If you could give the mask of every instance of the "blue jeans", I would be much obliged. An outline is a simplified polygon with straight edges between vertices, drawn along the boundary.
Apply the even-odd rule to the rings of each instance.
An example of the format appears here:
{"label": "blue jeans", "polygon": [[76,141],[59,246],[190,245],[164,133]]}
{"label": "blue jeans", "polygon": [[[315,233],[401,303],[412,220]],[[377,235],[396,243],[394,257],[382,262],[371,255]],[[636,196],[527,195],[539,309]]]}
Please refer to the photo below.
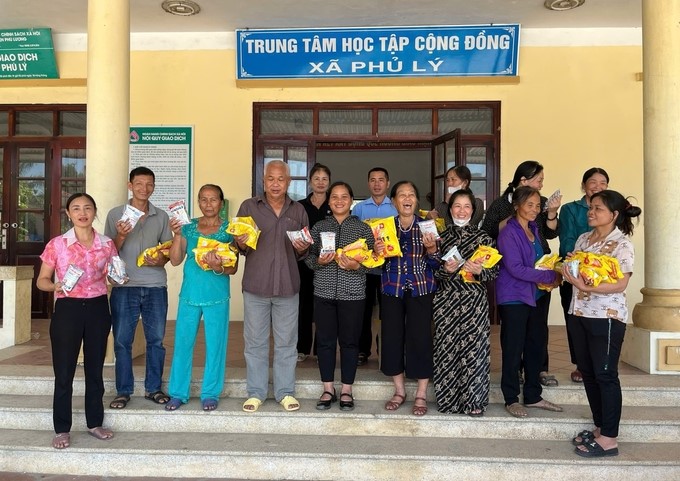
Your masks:
{"label": "blue jeans", "polygon": [[166,351],[163,343],[167,318],[168,302],[167,287],[113,287],[110,299],[114,340],[116,387],[117,395],[132,395],[134,391],[134,376],[132,368],[132,346],[135,332],[141,313],[146,345],[146,358],[145,391],[149,393],[155,392],[161,389],[162,377]]}

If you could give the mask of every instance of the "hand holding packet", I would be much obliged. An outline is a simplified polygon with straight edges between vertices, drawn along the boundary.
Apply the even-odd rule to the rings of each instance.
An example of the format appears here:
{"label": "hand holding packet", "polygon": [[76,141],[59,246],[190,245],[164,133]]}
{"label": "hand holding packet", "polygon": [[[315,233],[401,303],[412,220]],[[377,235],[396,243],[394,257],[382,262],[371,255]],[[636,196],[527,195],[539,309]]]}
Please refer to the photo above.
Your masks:
{"label": "hand holding packet", "polygon": [[120,220],[122,222],[128,221],[133,229],[141,217],[144,216],[144,212],[136,208],[129,204],[126,204],[124,209],[123,214]]}
{"label": "hand holding packet", "polygon": [[556,191],[552,193],[546,202],[545,206],[543,210],[544,212],[548,210],[548,205],[553,201],[561,197],[561,193],[560,189],[557,189]]}
{"label": "hand holding packet", "polygon": [[335,232],[320,232],[320,236],[322,247],[321,245],[320,254],[334,253],[336,249],[335,246],[336,235]]}
{"label": "hand holding packet", "polygon": [[257,242],[259,238],[260,231],[255,222],[251,216],[246,216],[244,217],[233,217],[227,227],[226,231],[235,236],[239,236],[244,234],[248,235],[246,242],[247,246],[255,250],[257,246]]}
{"label": "hand holding packet", "polygon": [[172,240],[170,240],[158,245],[148,248],[141,252],[137,258],[137,266],[142,267],[145,262],[145,257],[148,256],[157,259],[161,255],[169,257],[170,248],[172,244]]}
{"label": "hand holding packet", "polygon": [[199,237],[197,243],[197,247],[192,250],[195,255],[195,262],[204,270],[210,270],[211,268],[205,260],[205,255],[212,251],[221,258],[223,267],[233,267],[236,263],[238,256],[232,249],[230,243],[225,243],[212,239],[201,237]]}
{"label": "hand holding packet", "polygon": [[418,222],[418,225],[423,235],[424,234],[432,234],[437,241],[440,237],[435,220],[433,219],[427,220]]}
{"label": "hand holding packet", "polygon": [[[475,251],[469,260],[473,262],[482,259],[482,268],[488,268],[492,267],[499,262],[502,257],[498,250],[492,247],[484,245],[480,245]],[[480,283],[474,278],[474,274],[463,269],[462,268],[459,272],[464,282],[471,283]]]}
{"label": "hand holding packet", "polygon": [[107,274],[115,283],[120,284],[125,284],[129,279],[126,272],[126,266],[124,261],[118,256],[113,256],[107,267]]}
{"label": "hand holding packet", "polygon": [[307,243],[312,244],[314,243],[308,227],[306,226],[300,230],[296,231],[286,231],[288,237],[292,242],[296,240],[300,240]]}
{"label": "hand holding packet", "polygon": [[402,254],[397,235],[394,217],[390,217],[386,218],[376,218],[363,220],[364,222],[370,226],[373,232],[374,239],[383,241],[385,248],[383,253],[383,257],[389,257],[402,256]]}
{"label": "hand holding packet", "polygon": [[442,256],[442,261],[446,262],[452,259],[453,259],[458,263],[464,262],[464,258],[461,255],[457,247],[458,246],[453,246],[447,253]]}
{"label": "hand holding packet", "polygon": [[172,203],[168,206],[170,213],[171,218],[176,219],[183,225],[190,224],[191,221],[186,210],[186,205],[184,200],[179,200]]}
{"label": "hand holding packet", "polygon": [[62,280],[62,290],[68,297],[68,293],[73,290],[73,289],[84,272],[85,271],[70,263]]}

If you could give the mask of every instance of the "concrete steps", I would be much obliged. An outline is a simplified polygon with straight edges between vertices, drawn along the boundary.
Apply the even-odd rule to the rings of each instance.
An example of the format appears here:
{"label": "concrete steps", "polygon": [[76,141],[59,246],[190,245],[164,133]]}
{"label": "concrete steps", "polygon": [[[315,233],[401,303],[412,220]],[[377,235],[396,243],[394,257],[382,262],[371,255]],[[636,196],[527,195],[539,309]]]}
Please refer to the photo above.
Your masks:
{"label": "concrete steps", "polygon": [[[143,383],[138,380],[135,395],[125,410],[106,409],[105,425],[116,431],[114,440],[98,441],[85,432],[81,377],[74,382],[74,428],[71,448],[60,452],[50,447],[52,432],[51,394],[53,381],[50,368],[19,368],[11,370],[0,368],[0,471],[115,476],[224,477],[245,479],[350,480],[502,480],[523,477],[558,480],[587,476],[597,479],[626,479],[680,480],[680,378],[651,376],[623,376],[624,406],[620,437],[620,456],[603,460],[589,460],[575,456],[570,440],[579,430],[592,427],[583,387],[560,378],[560,387],[544,389],[545,398],[564,405],[563,414],[531,409],[528,419],[515,419],[504,411],[497,378],[492,378],[491,405],[483,418],[438,413],[432,401],[427,415],[419,419],[410,414],[415,384],[408,384],[409,400],[396,412],[385,412],[382,404],[393,393],[392,383],[378,372],[362,371],[354,389],[357,409],[342,413],[335,404],[330,411],[317,411],[314,406],[321,390],[316,369],[299,369],[297,394],[303,408],[297,413],[287,413],[270,398],[257,413],[244,413],[240,406],[246,396],[243,370],[231,369],[218,410],[204,413],[195,398],[174,413],[143,399]],[[111,373],[107,371],[105,406],[115,395]],[[195,381],[191,391],[196,394],[200,383]]]}

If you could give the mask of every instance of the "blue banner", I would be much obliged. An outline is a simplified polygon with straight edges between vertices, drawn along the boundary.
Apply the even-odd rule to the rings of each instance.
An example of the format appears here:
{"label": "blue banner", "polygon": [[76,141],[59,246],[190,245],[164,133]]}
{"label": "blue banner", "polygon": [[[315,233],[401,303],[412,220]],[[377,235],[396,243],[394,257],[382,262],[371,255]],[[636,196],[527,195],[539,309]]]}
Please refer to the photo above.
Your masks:
{"label": "blue banner", "polygon": [[237,79],[388,77],[517,76],[519,24],[507,25],[355,28],[237,30]]}

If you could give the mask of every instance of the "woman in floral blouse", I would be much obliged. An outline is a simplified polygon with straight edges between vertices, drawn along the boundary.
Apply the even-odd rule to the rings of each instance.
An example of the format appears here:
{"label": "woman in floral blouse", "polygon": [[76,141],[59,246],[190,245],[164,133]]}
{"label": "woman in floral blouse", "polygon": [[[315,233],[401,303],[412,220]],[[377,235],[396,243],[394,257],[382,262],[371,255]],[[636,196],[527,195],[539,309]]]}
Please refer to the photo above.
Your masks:
{"label": "woman in floral blouse", "polygon": [[566,265],[563,269],[564,279],[572,284],[574,288],[569,312],[570,320],[568,327],[572,340],[578,368],[582,376],[595,427],[591,430],[584,430],[572,439],[577,454],[584,457],[598,457],[619,455],[617,439],[621,414],[622,397],[618,373],[618,363],[625,332],[628,310],[625,291],[633,271],[634,249],[629,237],[633,232],[632,218],[641,215],[641,209],[631,205],[620,193],[610,190],[605,190],[592,195],[588,212],[588,224],[593,230],[580,236],[576,242],[574,250],[611,256],[617,259],[623,276],[614,283],[601,283],[596,287],[589,285],[581,275],[573,276]]}

